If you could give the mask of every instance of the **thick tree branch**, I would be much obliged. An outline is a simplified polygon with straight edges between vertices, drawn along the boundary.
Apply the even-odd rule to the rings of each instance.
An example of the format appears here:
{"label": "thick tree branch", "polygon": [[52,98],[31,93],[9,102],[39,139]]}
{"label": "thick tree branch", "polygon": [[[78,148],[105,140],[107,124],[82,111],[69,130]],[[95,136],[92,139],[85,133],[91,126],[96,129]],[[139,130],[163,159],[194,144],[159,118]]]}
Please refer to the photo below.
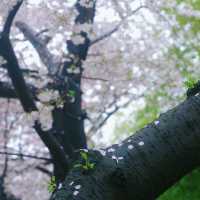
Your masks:
{"label": "thick tree branch", "polygon": [[[77,89],[81,87],[81,79],[83,70],[82,65],[83,61],[86,59],[89,47],[90,42],[88,26],[91,25],[91,28],[94,20],[96,0],[77,0],[75,6],[77,13],[74,26],[75,26],[74,33],[71,40],[67,40],[67,46],[69,54],[70,59],[66,61],[64,66],[64,70],[61,72],[62,76],[66,76],[69,77],[69,89],[75,91],[74,100],[73,102],[65,102],[63,109],[57,110],[59,109],[54,109],[54,116],[60,116],[59,117],[63,119],[59,121],[54,117],[54,122],[55,120],[54,126],[58,129],[64,130],[64,134],[63,137],[65,141],[69,139],[69,142],[74,149],[87,148],[87,143],[85,134],[84,129],[84,118],[82,116],[83,112],[81,107],[82,95]],[[73,68],[78,69],[78,73],[68,72]],[[74,84],[70,83],[70,78],[75,82],[78,87],[74,88]],[[79,119],[73,118],[70,116],[80,116]],[[87,28],[85,30],[83,25],[85,24]],[[76,41],[78,36],[78,42]]]}
{"label": "thick tree branch", "polygon": [[23,107],[26,112],[29,112],[37,110],[36,106],[30,93],[27,87],[23,76],[19,66],[18,61],[11,43],[10,38],[9,40],[10,29],[15,16],[21,5],[23,1],[18,1],[17,3],[9,13],[7,18],[5,24],[3,31],[0,35],[0,55],[2,55],[7,62],[8,69],[8,73],[12,81],[14,87],[18,96]]}
{"label": "thick tree branch", "polygon": [[18,97],[13,87],[10,83],[2,82],[0,82],[0,97],[3,98],[18,98]]}
{"label": "thick tree branch", "polygon": [[16,6],[15,4],[12,9],[10,11],[8,15],[4,25],[3,32],[4,35],[9,36],[11,27],[14,19],[17,13],[23,2],[23,0],[17,0]]}
{"label": "thick tree branch", "polygon": [[80,168],[80,170],[71,169],[71,170],[64,183],[69,186],[72,180],[75,185],[82,185],[81,190],[75,193],[71,186],[59,188],[52,198],[53,200],[69,199],[74,197],[78,200],[125,200],[154,200],[168,188],[176,182],[187,173],[199,166],[200,162],[200,158],[199,154],[200,148],[200,136],[199,132],[200,128],[200,94],[190,98],[178,106],[162,115],[158,119],[136,133],[119,144],[112,145],[103,151],[89,151],[88,156],[92,161],[94,159],[95,167],[85,176]]}
{"label": "thick tree branch", "polygon": [[[15,90],[11,83],[5,82],[1,82],[0,80],[0,98],[17,99],[18,97],[18,95],[17,95]],[[38,100],[37,95],[37,90],[39,89],[35,88],[35,86],[28,84],[28,87],[32,94],[34,99],[37,100]]]}
{"label": "thick tree branch", "polygon": [[63,168],[67,171],[69,166],[68,157],[65,152],[64,150],[57,140],[52,134],[50,131],[43,131],[41,125],[38,121],[36,121],[34,127],[36,131],[40,137],[41,139],[48,148],[54,160],[62,165]]}
{"label": "thick tree branch", "polygon": [[76,25],[77,24],[81,24],[90,23],[92,24],[94,20],[96,4],[96,0],[77,0],[76,4],[75,5],[76,8],[78,12],[78,14],[75,20]]}

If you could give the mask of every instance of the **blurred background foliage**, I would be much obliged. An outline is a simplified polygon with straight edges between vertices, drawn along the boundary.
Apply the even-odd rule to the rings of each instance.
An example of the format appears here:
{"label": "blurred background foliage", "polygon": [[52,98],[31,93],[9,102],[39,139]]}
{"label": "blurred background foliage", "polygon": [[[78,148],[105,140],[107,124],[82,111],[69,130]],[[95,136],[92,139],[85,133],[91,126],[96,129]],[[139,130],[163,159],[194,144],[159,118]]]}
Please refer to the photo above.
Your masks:
{"label": "blurred background foliage", "polygon": [[[164,5],[161,9],[166,16],[175,18],[176,23],[172,25],[172,34],[176,42],[170,47],[165,55],[168,59],[175,60],[175,67],[179,70],[182,77],[182,87],[189,87],[187,83],[197,82],[195,81],[199,79],[200,75],[199,65],[200,47],[200,0],[178,0],[174,1],[171,1],[171,3]],[[134,117],[129,116],[129,120],[121,124],[116,126],[116,138],[123,132],[131,133],[135,132],[154,120],[159,116],[159,114],[165,111],[165,107],[170,107],[175,103],[181,102],[185,98],[185,94],[183,92],[176,96],[170,93],[170,88],[173,88],[173,85],[168,84],[162,85],[159,88],[145,96],[145,104],[142,109],[138,109]],[[157,199],[158,200],[200,200],[200,168],[187,175],[183,178]],[[191,12],[186,13],[185,9],[189,9]]]}

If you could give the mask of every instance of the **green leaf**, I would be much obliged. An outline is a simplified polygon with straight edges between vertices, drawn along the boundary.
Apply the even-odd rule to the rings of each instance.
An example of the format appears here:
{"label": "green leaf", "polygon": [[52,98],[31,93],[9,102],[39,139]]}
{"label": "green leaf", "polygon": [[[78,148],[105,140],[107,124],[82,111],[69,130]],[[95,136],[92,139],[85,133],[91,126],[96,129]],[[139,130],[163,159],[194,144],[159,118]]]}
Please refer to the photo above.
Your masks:
{"label": "green leaf", "polygon": [[86,152],[80,152],[81,156],[84,160],[88,160],[88,156]]}
{"label": "green leaf", "polygon": [[83,169],[88,170],[88,166],[84,165],[83,166],[82,165]]}
{"label": "green leaf", "polygon": [[92,169],[94,168],[95,164],[93,163],[89,163],[89,168]]}
{"label": "green leaf", "polygon": [[82,167],[82,165],[80,164],[76,164],[72,167],[77,168]]}
{"label": "green leaf", "polygon": [[55,176],[52,176],[48,184],[48,190],[51,194],[52,193],[55,191],[56,187],[56,180]]}
{"label": "green leaf", "polygon": [[74,90],[69,90],[67,94],[68,97],[74,97],[76,93],[75,92]]}
{"label": "green leaf", "polygon": [[196,80],[195,79],[190,77],[189,79],[188,77],[188,80],[184,82],[184,84],[186,87],[187,88],[193,88],[195,86],[196,82]]}

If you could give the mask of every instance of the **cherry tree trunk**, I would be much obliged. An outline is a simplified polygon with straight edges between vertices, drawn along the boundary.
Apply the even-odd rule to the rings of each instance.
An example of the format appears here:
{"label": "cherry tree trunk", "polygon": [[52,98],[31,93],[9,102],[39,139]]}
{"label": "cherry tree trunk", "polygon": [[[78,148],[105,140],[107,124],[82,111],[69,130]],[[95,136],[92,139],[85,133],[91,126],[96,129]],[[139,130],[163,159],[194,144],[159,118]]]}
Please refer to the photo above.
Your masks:
{"label": "cherry tree trunk", "polygon": [[[66,199],[86,200],[153,200],[176,182],[187,173],[199,166],[200,160],[200,100],[200,96],[195,96],[190,98],[175,108],[161,115],[158,119],[125,140],[120,144],[115,144],[103,150],[89,150],[88,154],[89,162],[94,163],[94,168],[87,170],[81,168],[72,167],[63,184],[59,186],[52,196],[52,200],[68,200]],[[76,163],[81,162],[80,156]]]}

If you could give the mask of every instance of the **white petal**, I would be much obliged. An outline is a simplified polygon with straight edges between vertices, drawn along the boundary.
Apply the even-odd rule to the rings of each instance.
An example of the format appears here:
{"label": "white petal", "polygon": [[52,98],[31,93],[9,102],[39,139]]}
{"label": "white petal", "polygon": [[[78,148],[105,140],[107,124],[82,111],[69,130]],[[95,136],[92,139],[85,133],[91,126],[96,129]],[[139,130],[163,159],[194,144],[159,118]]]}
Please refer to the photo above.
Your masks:
{"label": "white petal", "polygon": [[62,187],[62,183],[59,183],[58,188],[59,189],[63,188]]}
{"label": "white petal", "polygon": [[72,186],[74,182],[73,180],[69,185]]}
{"label": "white petal", "polygon": [[111,148],[107,150],[109,151],[107,152],[115,152],[115,149]]}
{"label": "white petal", "polygon": [[76,185],[74,188],[78,190],[81,188],[81,185]]}
{"label": "white petal", "polygon": [[128,149],[130,149],[130,150],[134,148],[134,146],[132,145],[128,145]]}
{"label": "white petal", "polygon": [[78,195],[79,191],[74,191],[73,194],[74,196]]}
{"label": "white petal", "polygon": [[138,143],[139,146],[143,146],[144,144],[144,142],[142,141]]}

